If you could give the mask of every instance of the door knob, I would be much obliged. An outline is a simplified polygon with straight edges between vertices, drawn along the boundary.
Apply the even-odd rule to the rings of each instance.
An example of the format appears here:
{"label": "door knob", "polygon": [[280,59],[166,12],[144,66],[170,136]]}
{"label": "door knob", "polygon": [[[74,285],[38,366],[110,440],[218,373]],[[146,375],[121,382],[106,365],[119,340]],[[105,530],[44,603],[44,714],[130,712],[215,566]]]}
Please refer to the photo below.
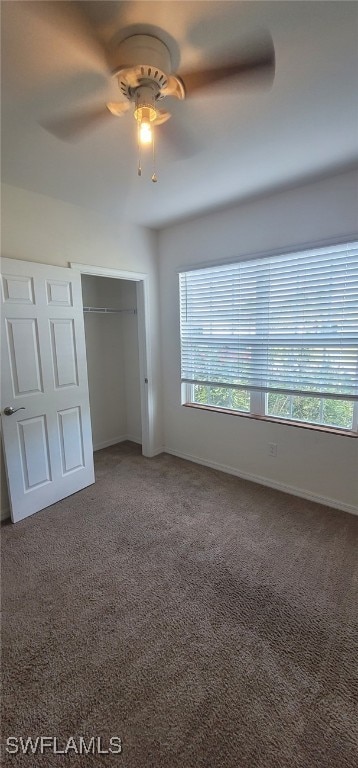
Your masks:
{"label": "door knob", "polygon": [[25,407],[14,408],[10,406],[4,409],[4,414],[8,416],[12,415],[16,412],[20,410],[25,409]]}

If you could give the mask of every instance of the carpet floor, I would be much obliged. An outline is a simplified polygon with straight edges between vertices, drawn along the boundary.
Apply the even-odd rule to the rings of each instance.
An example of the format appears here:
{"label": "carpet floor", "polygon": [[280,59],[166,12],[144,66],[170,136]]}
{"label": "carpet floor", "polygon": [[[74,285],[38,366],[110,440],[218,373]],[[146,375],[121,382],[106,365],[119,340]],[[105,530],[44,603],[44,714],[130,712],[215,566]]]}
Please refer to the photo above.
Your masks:
{"label": "carpet floor", "polygon": [[2,526],[3,652],[3,748],[7,736],[57,736],[57,750],[64,749],[72,736],[77,740],[100,736],[102,752],[113,735],[122,739],[123,753],[79,756],[71,746],[67,754],[5,755],[8,765],[47,768],[63,765],[117,766],[125,768],[351,768],[358,765],[357,568],[358,518],[166,455],[145,460],[135,444],[125,443],[96,453],[96,484],[14,526]]}

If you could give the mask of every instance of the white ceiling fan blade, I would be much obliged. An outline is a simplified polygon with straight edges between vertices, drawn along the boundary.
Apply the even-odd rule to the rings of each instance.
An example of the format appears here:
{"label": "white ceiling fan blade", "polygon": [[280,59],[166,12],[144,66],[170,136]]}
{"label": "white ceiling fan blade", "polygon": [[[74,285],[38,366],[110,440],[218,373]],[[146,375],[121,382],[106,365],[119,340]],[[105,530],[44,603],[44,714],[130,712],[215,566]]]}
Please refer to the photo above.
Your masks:
{"label": "white ceiling fan blade", "polygon": [[54,2],[47,0],[29,0],[26,4],[26,10],[37,17],[48,29],[50,38],[54,34],[56,39],[60,39],[65,50],[69,55],[71,50],[74,56],[89,68],[98,72],[108,73],[108,64],[105,50],[98,38],[81,2],[72,2],[68,0],[61,0],[61,2]]}
{"label": "white ceiling fan blade", "polygon": [[158,126],[161,125],[166,122],[171,118],[171,113],[168,112],[163,110],[158,110],[156,119],[154,121],[154,125]]}
{"label": "white ceiling fan blade", "polygon": [[170,75],[167,80],[167,84],[165,88],[162,88],[161,93],[165,96],[172,96],[182,101],[185,97],[185,89],[183,84],[180,78],[172,75]]}
{"label": "white ceiling fan blade", "polygon": [[129,110],[130,106],[129,102],[108,102],[106,105],[107,108],[112,115],[116,117],[120,117],[122,116]]}
{"label": "white ceiling fan blade", "polygon": [[267,33],[241,48],[235,55],[225,55],[222,61],[218,60],[216,64],[212,63],[207,67],[187,72],[180,72],[180,80],[187,96],[200,92],[219,84],[220,87],[230,88],[231,92],[235,88],[256,86],[266,88],[272,85],[275,74],[275,50],[271,36]]}
{"label": "white ceiling fan blade", "polygon": [[79,139],[82,134],[94,128],[97,124],[110,117],[110,114],[103,104],[101,106],[70,113],[62,117],[46,120],[41,122],[42,127],[57,138],[66,141],[75,141]]}
{"label": "white ceiling fan blade", "polygon": [[139,85],[140,79],[140,67],[136,67],[131,69],[126,68],[116,71],[116,77],[120,86],[121,80],[124,75],[125,83],[129,86],[134,89]]}

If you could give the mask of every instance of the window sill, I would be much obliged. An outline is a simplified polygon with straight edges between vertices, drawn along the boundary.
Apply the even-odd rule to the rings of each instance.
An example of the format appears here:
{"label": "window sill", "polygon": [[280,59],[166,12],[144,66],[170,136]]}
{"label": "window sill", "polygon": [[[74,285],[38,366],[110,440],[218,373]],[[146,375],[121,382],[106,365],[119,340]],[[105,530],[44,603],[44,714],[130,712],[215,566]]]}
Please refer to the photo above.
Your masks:
{"label": "window sill", "polygon": [[264,415],[258,415],[221,408],[207,405],[202,405],[194,403],[183,403],[184,407],[205,411],[216,412],[263,422],[276,423],[292,427],[307,429],[315,431],[338,435],[346,437],[357,438],[358,436],[358,432],[334,427],[312,424],[293,420],[283,419],[276,417]]}

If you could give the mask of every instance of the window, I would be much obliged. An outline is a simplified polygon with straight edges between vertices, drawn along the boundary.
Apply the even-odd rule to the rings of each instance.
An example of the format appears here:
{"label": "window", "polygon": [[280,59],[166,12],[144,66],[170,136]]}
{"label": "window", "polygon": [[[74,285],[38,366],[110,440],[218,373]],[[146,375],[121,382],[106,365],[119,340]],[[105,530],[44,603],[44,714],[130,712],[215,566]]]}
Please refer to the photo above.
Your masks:
{"label": "window", "polygon": [[180,273],[181,351],[182,381],[186,395],[185,402],[210,407],[350,430],[357,430],[358,370],[358,242],[194,270]]}

